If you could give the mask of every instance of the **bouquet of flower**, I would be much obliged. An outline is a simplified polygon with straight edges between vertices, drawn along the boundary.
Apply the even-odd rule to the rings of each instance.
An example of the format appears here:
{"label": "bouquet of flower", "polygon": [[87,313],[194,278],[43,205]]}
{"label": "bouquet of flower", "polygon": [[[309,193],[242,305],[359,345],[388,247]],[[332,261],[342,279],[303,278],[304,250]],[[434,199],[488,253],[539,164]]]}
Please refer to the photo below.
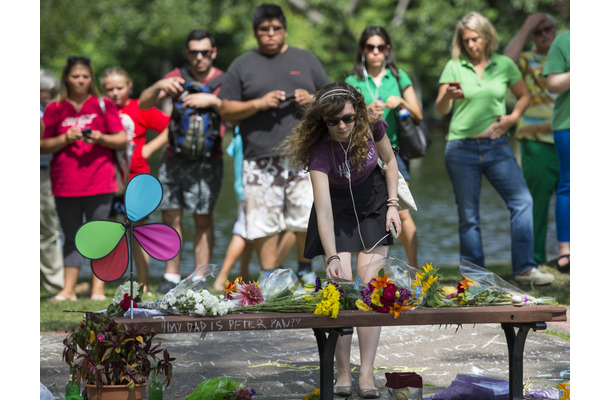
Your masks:
{"label": "bouquet of flower", "polygon": [[373,310],[382,313],[393,313],[395,319],[399,316],[402,311],[410,309],[414,306],[409,303],[412,301],[412,292],[406,288],[398,288],[394,282],[388,279],[390,274],[381,269],[376,276],[372,278],[370,282],[361,288],[361,299],[356,302],[357,308],[364,311],[369,311]]}
{"label": "bouquet of flower", "polygon": [[460,264],[460,272],[464,279],[459,282],[453,298],[459,304],[465,306],[498,305],[508,305],[557,304],[553,298],[549,297],[544,297],[537,299],[505,281],[487,269],[478,266],[463,259]]}
{"label": "bouquet of flower", "polygon": [[[130,287],[130,283],[128,279],[124,284],[120,285],[117,289],[114,297],[111,303],[107,308],[107,314],[111,317],[122,314],[131,308],[132,304],[134,309],[138,307],[138,303],[142,302],[143,287],[139,285],[139,283],[134,281],[132,287]],[[133,303],[131,300],[131,293],[133,293]]]}
{"label": "bouquet of flower", "polygon": [[341,296],[337,286],[328,283],[323,289],[311,293],[293,294],[289,289],[285,289],[274,296],[261,303],[252,305],[247,305],[233,308],[230,312],[242,312],[246,313],[253,312],[300,312],[313,313],[317,315],[327,315],[332,318],[336,318],[341,307]]}
{"label": "bouquet of flower", "polygon": [[437,268],[428,263],[427,265],[423,266],[422,270],[416,273],[416,279],[413,285],[413,290],[415,291],[417,299],[414,304],[424,307],[442,307],[455,305],[452,301],[446,299],[442,289],[440,286],[440,275]]}
{"label": "bouquet of flower", "polygon": [[251,282],[247,284],[243,282],[243,277],[238,277],[233,280],[225,282],[224,295],[228,300],[235,300],[235,304],[238,306],[247,306],[259,304],[265,301],[262,288],[258,284],[258,282]]}
{"label": "bouquet of flower", "polygon": [[207,290],[206,278],[211,272],[211,267],[207,265],[198,268],[191,274],[166,294],[158,298],[151,304],[145,304],[144,306],[178,314],[186,314],[198,316],[218,316],[227,314],[235,305],[231,302],[214,295]]}

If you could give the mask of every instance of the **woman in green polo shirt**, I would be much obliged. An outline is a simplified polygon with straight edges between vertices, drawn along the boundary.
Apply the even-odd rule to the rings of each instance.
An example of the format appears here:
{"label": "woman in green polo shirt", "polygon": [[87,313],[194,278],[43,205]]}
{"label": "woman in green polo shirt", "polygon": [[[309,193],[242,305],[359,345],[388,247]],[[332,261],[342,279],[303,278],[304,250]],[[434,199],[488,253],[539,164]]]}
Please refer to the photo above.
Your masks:
{"label": "woman in green polo shirt", "polygon": [[[510,212],[512,267],[515,279],[520,283],[547,284],[554,279],[553,275],[540,271],[534,258],[533,215],[533,200],[505,134],[519,119],[529,104],[530,95],[517,67],[509,57],[494,53],[498,45],[496,31],[487,18],[476,12],[470,12],[457,22],[452,45],[452,59],[448,61],[439,80],[440,87],[436,101],[436,109],[442,116],[453,111],[445,151],[445,165],[452,182],[459,216],[460,258],[485,267],[479,216],[481,182],[483,174],[502,198]],[[515,106],[510,114],[506,113],[505,97],[509,89],[517,99]]]}
{"label": "woman in green polo shirt", "polygon": [[[368,26],[362,33],[358,43],[355,62],[346,81],[362,93],[370,113],[381,116],[388,124],[386,132],[392,146],[398,146],[397,125],[398,112],[402,109],[408,110],[414,121],[419,122],[424,118],[411,81],[407,74],[396,66],[395,55],[392,46],[390,36],[382,26]],[[416,226],[407,209],[398,211],[401,219],[402,231],[399,238],[404,248],[410,265],[417,267],[417,245]],[[409,160],[401,157],[396,157],[399,171],[407,182],[410,178],[409,169]]]}

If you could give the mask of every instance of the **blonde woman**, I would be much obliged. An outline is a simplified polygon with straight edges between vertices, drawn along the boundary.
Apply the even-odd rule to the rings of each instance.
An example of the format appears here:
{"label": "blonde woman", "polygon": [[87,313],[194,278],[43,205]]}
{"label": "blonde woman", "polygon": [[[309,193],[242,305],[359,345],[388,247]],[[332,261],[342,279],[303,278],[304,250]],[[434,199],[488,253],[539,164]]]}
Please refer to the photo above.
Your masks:
{"label": "blonde woman", "polygon": [[[452,47],[452,58],[446,65],[439,80],[440,87],[436,101],[436,110],[443,115],[453,111],[445,151],[445,164],[453,185],[459,220],[460,258],[485,267],[479,216],[479,208],[482,177],[485,176],[504,201],[510,213],[512,266],[514,277],[519,283],[541,285],[548,284],[554,279],[553,275],[539,270],[534,258],[533,211],[533,200],[506,136],[508,129],[516,123],[523,114],[530,101],[530,95],[519,70],[510,58],[495,53],[498,43],[495,29],[486,17],[476,12],[470,12],[456,23]],[[517,100],[512,112],[507,114],[505,100],[508,89],[514,94]]]}

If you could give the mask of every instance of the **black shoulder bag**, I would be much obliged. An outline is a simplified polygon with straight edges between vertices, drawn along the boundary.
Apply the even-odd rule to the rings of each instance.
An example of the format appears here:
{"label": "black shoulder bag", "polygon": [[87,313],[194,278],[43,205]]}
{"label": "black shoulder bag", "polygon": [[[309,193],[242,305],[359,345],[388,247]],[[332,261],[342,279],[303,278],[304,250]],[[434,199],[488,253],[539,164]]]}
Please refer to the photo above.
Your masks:
{"label": "black shoulder bag", "polygon": [[[399,152],[403,159],[414,159],[424,156],[431,142],[427,126],[423,120],[419,123],[415,123],[409,114],[406,109],[402,109],[399,113],[397,119],[398,132],[397,133],[400,151]],[[399,77],[395,75],[399,88],[401,98],[402,96],[403,89],[400,84]]]}

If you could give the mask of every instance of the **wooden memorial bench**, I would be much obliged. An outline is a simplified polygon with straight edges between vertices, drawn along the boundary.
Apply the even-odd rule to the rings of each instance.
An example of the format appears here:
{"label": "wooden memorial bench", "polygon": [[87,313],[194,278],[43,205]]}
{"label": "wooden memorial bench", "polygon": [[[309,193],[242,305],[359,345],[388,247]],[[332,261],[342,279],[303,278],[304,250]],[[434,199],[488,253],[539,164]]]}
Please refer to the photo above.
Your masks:
{"label": "wooden memorial bench", "polygon": [[125,317],[115,318],[118,323],[150,328],[159,333],[223,332],[228,331],[303,329],[313,329],[317,342],[320,361],[320,392],[322,400],[333,400],[334,351],[338,336],[353,333],[353,327],[372,326],[427,325],[447,325],[499,323],[504,331],[508,346],[509,368],[509,387],[511,399],[523,399],[523,353],[525,343],[529,330],[546,330],[546,322],[567,321],[566,308],[561,306],[543,305],[517,307],[511,306],[458,307],[446,308],[422,308],[405,311],[396,319],[390,314],[352,310],[340,311],[336,319],[308,313],[273,313],[231,314],[215,317],[165,316],[129,318]]}

